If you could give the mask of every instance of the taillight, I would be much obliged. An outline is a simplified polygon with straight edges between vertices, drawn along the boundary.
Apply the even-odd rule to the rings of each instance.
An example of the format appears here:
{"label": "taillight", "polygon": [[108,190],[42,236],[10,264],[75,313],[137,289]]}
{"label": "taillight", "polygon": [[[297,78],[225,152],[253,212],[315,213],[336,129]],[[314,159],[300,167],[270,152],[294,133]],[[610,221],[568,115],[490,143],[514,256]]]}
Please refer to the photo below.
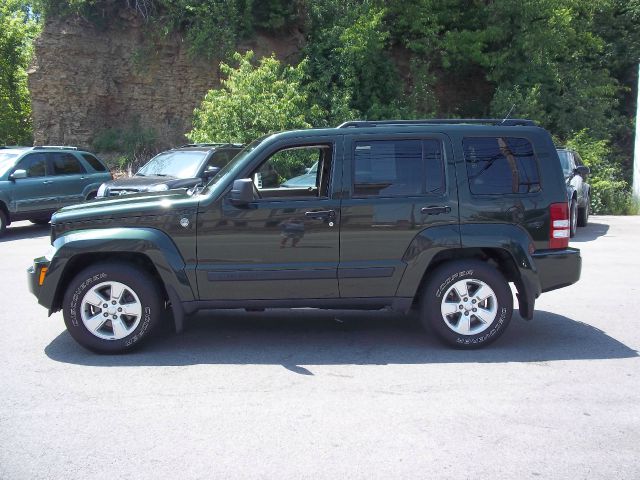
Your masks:
{"label": "taillight", "polygon": [[550,205],[550,227],[549,248],[554,249],[567,248],[569,244],[570,230],[570,225],[568,204],[564,202],[562,203],[555,203]]}

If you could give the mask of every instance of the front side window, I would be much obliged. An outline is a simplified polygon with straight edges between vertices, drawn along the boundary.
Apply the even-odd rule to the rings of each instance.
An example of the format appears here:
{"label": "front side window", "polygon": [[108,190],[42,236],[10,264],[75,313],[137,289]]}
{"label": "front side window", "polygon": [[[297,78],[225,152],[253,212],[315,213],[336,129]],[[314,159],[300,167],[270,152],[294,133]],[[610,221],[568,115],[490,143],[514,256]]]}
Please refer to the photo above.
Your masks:
{"label": "front side window", "polygon": [[25,170],[27,173],[27,177],[40,177],[46,175],[46,155],[43,153],[38,153],[34,154],[30,154],[20,161],[15,170]]}
{"label": "front side window", "polygon": [[85,172],[84,168],[76,157],[69,153],[53,153],[51,154],[54,175],[61,175],[80,174]]}
{"label": "front side window", "polygon": [[328,197],[329,179],[331,169],[332,147],[328,145],[315,145],[311,146],[299,146],[280,150],[272,155],[251,175],[261,198],[307,196],[320,197]]}
{"label": "front side window", "polygon": [[355,143],[354,156],[354,183],[353,188],[354,196],[405,196],[442,193],[444,189],[444,172],[441,142],[434,140],[415,140],[359,141]]}
{"label": "front side window", "polygon": [[534,193],[541,190],[536,158],[531,144],[527,139],[512,137],[468,137],[463,139],[463,147],[470,190],[472,194],[519,194]]}

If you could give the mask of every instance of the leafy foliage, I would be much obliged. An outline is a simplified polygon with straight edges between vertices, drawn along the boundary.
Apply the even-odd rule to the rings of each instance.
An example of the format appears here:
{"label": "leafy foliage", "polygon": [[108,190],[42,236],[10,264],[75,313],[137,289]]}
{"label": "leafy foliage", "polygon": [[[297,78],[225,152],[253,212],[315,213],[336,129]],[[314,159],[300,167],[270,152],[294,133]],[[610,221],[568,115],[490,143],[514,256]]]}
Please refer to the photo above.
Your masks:
{"label": "leafy foliage", "polygon": [[245,55],[237,53],[233,57],[237,64],[237,68],[222,62],[221,67],[222,75],[226,77],[221,80],[221,88],[210,90],[206,95],[200,107],[195,110],[193,130],[186,136],[191,140],[197,142],[248,142],[267,133],[288,129],[309,128],[320,113],[319,106],[308,104],[308,95],[301,86],[306,63],[302,62],[295,67],[283,66],[274,56],[260,59],[257,66],[252,65],[253,52],[249,51]]}
{"label": "leafy foliage", "polygon": [[31,111],[27,82],[26,72],[32,53],[31,42],[39,30],[39,25],[25,2],[18,0],[5,0],[0,5],[0,144],[30,144],[32,140]]}

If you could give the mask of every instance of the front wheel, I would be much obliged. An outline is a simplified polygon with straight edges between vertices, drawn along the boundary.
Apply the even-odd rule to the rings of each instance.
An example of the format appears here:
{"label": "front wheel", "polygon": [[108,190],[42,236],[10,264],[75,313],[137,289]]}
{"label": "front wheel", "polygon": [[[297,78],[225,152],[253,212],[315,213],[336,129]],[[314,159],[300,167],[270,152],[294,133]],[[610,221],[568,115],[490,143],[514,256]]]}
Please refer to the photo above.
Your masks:
{"label": "front wheel", "polygon": [[438,268],[431,274],[423,292],[421,320],[425,327],[432,330],[444,341],[459,348],[479,348],[496,340],[505,330],[510,322],[513,310],[513,296],[508,284],[500,273],[487,263],[476,260],[461,260],[448,263]]}
{"label": "front wheel", "polygon": [[7,217],[4,211],[0,210],[0,236],[5,232],[7,225]]}
{"label": "front wheel", "polygon": [[74,339],[87,349],[101,353],[122,353],[140,345],[143,340],[147,338],[161,320],[163,312],[163,299],[158,294],[159,289],[156,281],[144,271],[126,264],[110,264],[100,263],[88,267],[77,275],[68,286],[63,301],[63,311],[66,327]]}

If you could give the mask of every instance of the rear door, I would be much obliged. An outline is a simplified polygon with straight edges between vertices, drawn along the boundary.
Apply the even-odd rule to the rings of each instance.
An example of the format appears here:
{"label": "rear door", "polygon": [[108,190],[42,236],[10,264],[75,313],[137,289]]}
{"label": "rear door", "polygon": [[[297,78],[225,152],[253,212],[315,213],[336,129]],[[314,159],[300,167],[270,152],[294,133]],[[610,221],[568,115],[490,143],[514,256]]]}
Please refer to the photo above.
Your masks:
{"label": "rear door", "polygon": [[53,193],[57,198],[58,208],[68,205],[76,204],[85,200],[84,193],[84,189],[91,181],[90,175],[86,171],[84,167],[80,162],[72,153],[66,152],[50,152],[48,155],[50,160],[51,184]]}
{"label": "rear door", "polygon": [[447,159],[453,159],[449,138],[445,135],[435,133],[419,135],[414,134],[385,136],[355,135],[346,142],[345,148],[349,161],[345,161],[345,186],[349,191],[341,206],[341,230],[339,276],[340,295],[344,298],[363,297],[393,297],[406,266],[403,256],[418,233],[432,225],[458,225],[458,206],[453,165],[447,167]]}

